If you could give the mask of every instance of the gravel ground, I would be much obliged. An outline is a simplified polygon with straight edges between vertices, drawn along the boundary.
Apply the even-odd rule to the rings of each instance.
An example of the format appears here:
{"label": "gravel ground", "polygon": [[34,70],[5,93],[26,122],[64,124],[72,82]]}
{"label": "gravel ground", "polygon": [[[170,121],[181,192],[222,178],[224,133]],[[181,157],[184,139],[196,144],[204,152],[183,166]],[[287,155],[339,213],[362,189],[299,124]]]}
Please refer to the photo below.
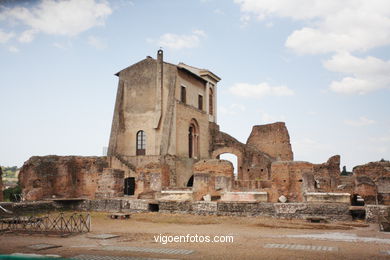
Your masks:
{"label": "gravel ground", "polygon": [[[378,225],[367,225],[361,222],[311,223],[301,220],[285,220],[255,217],[230,217],[200,216],[177,214],[145,213],[132,214],[130,219],[124,220],[109,219],[108,213],[92,213],[92,232],[63,238],[55,236],[15,234],[9,233],[0,235],[0,253],[4,254],[19,253],[56,254],[65,257],[72,257],[80,255],[124,256],[147,257],[166,259],[390,259],[390,234],[378,231]],[[175,236],[188,236],[210,236],[211,240],[215,236],[233,236],[233,242],[227,243],[174,242],[165,244],[155,242],[155,237],[167,235]],[[60,245],[62,247],[36,251],[27,246],[42,243]],[[114,234],[120,236],[110,239],[93,239],[88,237],[99,234]]]}

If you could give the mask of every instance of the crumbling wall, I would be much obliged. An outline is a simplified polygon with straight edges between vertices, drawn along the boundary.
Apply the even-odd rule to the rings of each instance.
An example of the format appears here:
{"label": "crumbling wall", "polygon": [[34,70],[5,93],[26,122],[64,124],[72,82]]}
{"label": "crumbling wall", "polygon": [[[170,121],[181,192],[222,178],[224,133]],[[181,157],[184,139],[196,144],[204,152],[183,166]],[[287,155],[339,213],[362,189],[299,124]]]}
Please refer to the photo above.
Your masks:
{"label": "crumbling wall", "polygon": [[208,194],[212,196],[221,196],[221,192],[227,191],[231,189],[231,185],[234,178],[233,171],[233,166],[231,162],[225,160],[212,159],[208,160],[202,160],[194,164],[193,169],[194,175],[193,192],[193,196],[194,200],[202,200],[203,196]]}
{"label": "crumbling wall", "polygon": [[375,183],[363,181],[359,178],[357,178],[356,181],[355,185],[354,194],[361,196],[364,200],[364,203],[367,204],[376,204],[378,192],[377,191]]}
{"label": "crumbling wall", "polygon": [[119,197],[124,195],[124,171],[116,169],[109,168],[105,168],[102,173],[99,173],[99,177],[97,182],[98,186],[95,195],[96,198],[108,198]]}
{"label": "crumbling wall", "polygon": [[390,161],[379,161],[377,162],[371,162],[364,165],[360,165],[353,168],[353,174],[357,176],[366,176],[373,180],[376,184],[378,182],[379,178],[386,177],[390,177]]}
{"label": "crumbling wall", "polygon": [[240,180],[247,181],[260,181],[264,182],[269,180],[271,175],[271,164],[275,159],[251,146],[247,146],[245,150],[245,155],[242,167],[242,179]]}
{"label": "crumbling wall", "polygon": [[252,131],[247,141],[247,146],[251,146],[255,147],[260,151],[264,152],[277,159],[277,160],[288,161],[293,161],[293,154],[290,142],[289,134],[284,122],[277,122],[270,124],[253,126]]}
{"label": "crumbling wall", "polygon": [[147,193],[161,191],[163,187],[167,187],[169,184],[169,167],[167,164],[155,163],[149,163],[141,167],[138,167],[136,171],[137,174],[136,183],[135,195],[137,196],[143,193]]}
{"label": "crumbling wall", "polygon": [[260,185],[260,181],[265,181],[269,179],[270,174],[271,162],[276,160],[260,150],[256,147],[251,145],[246,145],[240,142],[231,136],[219,130],[219,126],[214,123],[210,123],[209,130],[210,128],[210,152],[211,158],[218,158],[220,154],[229,153],[237,156],[237,168],[238,177],[234,187],[239,190],[252,190],[258,188]]}
{"label": "crumbling wall", "polygon": [[245,145],[237,140],[233,137],[228,134],[223,132],[219,130],[219,126],[215,123],[209,122],[209,152],[212,159],[219,159],[220,154],[229,153],[233,154],[237,156],[237,164],[238,170],[237,168],[238,179],[243,179],[243,166],[245,158],[246,158],[245,153]]}
{"label": "crumbling wall", "polygon": [[353,174],[355,178],[355,183],[354,194],[360,195],[364,199],[366,204],[375,204],[377,203],[386,205],[390,205],[390,161],[384,161],[372,162],[368,163],[364,165],[357,166],[353,168]]}
{"label": "crumbling wall", "polygon": [[133,164],[126,159],[126,157],[118,154],[116,154],[116,155],[108,157],[109,165],[110,168],[119,169],[125,172],[124,173],[125,178],[131,177],[135,177],[136,175],[136,171],[135,173],[136,168]]}
{"label": "crumbling wall", "polygon": [[317,191],[322,192],[330,192],[336,190],[340,182],[340,155],[336,155],[331,157],[330,157],[326,163],[320,164],[314,164],[314,179],[315,177]]}
{"label": "crumbling wall", "polygon": [[60,198],[67,198],[82,197],[93,198],[96,192],[98,179],[104,168],[108,167],[107,157],[92,157],[70,156],[52,156],[35,156],[26,161],[20,171],[19,176],[19,182],[22,189],[23,195],[26,200],[38,200],[55,197]]}
{"label": "crumbling wall", "polygon": [[271,202],[276,202],[281,195],[285,196],[290,202],[300,202],[304,201],[304,192],[320,192],[324,193],[329,192],[342,192],[341,190],[337,190],[340,176],[340,155],[336,155],[329,158],[327,162],[322,164],[313,164],[308,162],[292,161],[277,161],[272,163],[271,170],[271,176],[270,180],[272,184],[270,190],[269,188]]}
{"label": "crumbling wall", "polygon": [[193,165],[196,160],[192,158],[179,157],[175,157],[175,174],[176,180],[175,185],[171,185],[171,186],[181,188],[187,187],[187,185],[190,179],[193,175],[193,173],[192,169]]}
{"label": "crumbling wall", "polygon": [[313,164],[307,162],[293,161],[279,161],[277,162],[273,162],[271,168],[271,176],[272,186],[270,190],[270,202],[277,202],[280,196],[285,196],[289,202],[300,202],[304,201],[303,193],[304,179],[304,174],[313,174],[314,169]]}

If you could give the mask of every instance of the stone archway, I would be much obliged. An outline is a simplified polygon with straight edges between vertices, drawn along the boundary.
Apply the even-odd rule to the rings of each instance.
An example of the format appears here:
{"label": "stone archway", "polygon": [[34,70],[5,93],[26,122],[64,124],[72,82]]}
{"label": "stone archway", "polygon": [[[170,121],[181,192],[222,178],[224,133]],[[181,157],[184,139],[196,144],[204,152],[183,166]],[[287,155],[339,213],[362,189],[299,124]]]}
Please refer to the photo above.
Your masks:
{"label": "stone archway", "polygon": [[190,122],[189,126],[188,135],[188,154],[189,158],[195,158],[195,159],[199,158],[199,150],[200,152],[199,145],[199,127],[198,122],[194,119],[193,118]]}
{"label": "stone archway", "polygon": [[223,147],[217,149],[212,152],[212,158],[218,158],[218,156],[222,154],[229,153],[234,155],[237,156],[237,166],[238,180],[242,180],[243,178],[242,166],[243,164],[244,155],[242,151],[236,148],[232,147]]}

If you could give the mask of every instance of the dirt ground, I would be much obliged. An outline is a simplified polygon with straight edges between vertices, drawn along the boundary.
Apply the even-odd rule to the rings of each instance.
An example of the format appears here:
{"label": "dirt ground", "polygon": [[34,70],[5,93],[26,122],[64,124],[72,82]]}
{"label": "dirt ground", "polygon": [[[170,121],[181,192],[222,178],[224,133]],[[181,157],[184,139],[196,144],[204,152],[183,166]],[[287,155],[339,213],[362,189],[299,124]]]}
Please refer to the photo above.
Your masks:
{"label": "dirt ground", "polygon": [[[126,256],[149,257],[161,259],[386,259],[390,258],[390,233],[378,232],[378,225],[368,225],[362,222],[312,223],[302,220],[285,220],[257,217],[194,216],[195,215],[151,213],[133,213],[130,219],[122,220],[108,218],[109,213],[92,213],[92,232],[66,237],[40,235],[36,234],[32,235],[7,233],[0,235],[0,254],[20,253],[55,254],[65,257],[73,257],[79,255]],[[232,235],[234,240],[230,243],[196,243],[176,242],[164,244],[155,242],[154,236],[165,235],[218,236]],[[105,248],[110,246],[152,248],[165,248],[193,250],[191,254],[186,255],[172,254],[132,252],[119,250],[110,251]],[[270,244],[307,245],[332,247],[335,251],[315,250],[302,250],[283,248],[266,248]],[[26,248],[28,245],[46,243],[60,245],[62,247],[38,251]],[[108,234],[106,233],[119,235],[119,237],[110,239],[92,239],[87,237],[96,234]]]}

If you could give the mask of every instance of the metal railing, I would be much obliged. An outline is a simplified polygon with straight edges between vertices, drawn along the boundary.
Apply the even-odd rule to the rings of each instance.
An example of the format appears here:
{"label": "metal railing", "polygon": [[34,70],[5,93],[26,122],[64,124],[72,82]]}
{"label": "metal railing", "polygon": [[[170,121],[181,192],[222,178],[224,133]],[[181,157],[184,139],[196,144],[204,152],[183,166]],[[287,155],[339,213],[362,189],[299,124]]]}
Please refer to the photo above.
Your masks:
{"label": "metal railing", "polygon": [[0,219],[0,232],[9,231],[13,232],[44,233],[55,233],[66,234],[79,233],[90,232],[91,228],[91,218],[89,214],[74,213],[70,215],[68,215],[61,213],[57,215],[35,216],[15,216],[7,218]]}

